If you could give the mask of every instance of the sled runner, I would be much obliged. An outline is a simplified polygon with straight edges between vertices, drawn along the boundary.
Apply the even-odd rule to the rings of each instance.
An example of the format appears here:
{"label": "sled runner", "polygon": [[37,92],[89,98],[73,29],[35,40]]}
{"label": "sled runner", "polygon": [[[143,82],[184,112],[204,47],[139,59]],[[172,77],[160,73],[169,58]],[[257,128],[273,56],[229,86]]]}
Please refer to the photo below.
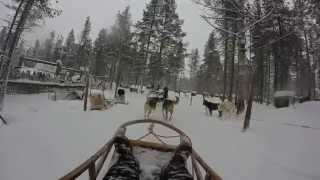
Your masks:
{"label": "sled runner", "polygon": [[[76,179],[82,175],[89,174],[89,180],[101,179],[106,171],[105,169],[109,168],[117,159],[117,154],[114,150],[114,139],[120,135],[125,137],[127,128],[130,126],[138,124],[149,124],[148,133],[137,139],[128,139],[133,148],[133,153],[140,165],[141,171],[140,176],[140,180],[152,179],[156,180],[162,166],[168,162],[171,158],[176,149],[177,145],[166,144],[167,139],[180,138],[180,142],[189,142],[191,145],[191,141],[189,138],[184,132],[170,124],[156,120],[134,120],[123,124],[118,129],[114,137],[110,140],[99,150],[87,160],[70,172],[61,178],[59,180],[72,180]],[[199,156],[197,152],[193,149],[189,159],[188,168],[194,179],[195,180],[222,180],[222,178]],[[155,131],[155,125],[159,125],[172,131],[177,135],[166,136],[157,134]],[[144,140],[148,137],[155,137],[153,138],[159,142],[153,142]]]}

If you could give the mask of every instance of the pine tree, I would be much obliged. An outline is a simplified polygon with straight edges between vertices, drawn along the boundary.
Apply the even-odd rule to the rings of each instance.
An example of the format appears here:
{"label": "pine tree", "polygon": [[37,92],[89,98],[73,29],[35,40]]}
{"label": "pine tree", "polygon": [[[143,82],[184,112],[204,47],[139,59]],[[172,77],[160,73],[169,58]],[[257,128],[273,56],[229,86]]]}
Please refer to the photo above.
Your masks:
{"label": "pine tree", "polygon": [[38,57],[39,56],[40,48],[40,43],[39,39],[37,39],[33,48],[32,56],[34,57]]}
{"label": "pine tree", "polygon": [[190,78],[192,82],[193,85],[195,80],[196,80],[197,74],[199,70],[200,61],[200,57],[198,49],[192,49],[191,51],[189,67],[190,73]]}
{"label": "pine tree", "polygon": [[12,61],[12,67],[14,67],[18,66],[20,59],[20,57],[25,55],[26,51],[25,46],[25,42],[22,38],[19,42],[19,43],[15,51]]}
{"label": "pine tree", "polygon": [[64,65],[72,67],[76,67],[75,57],[77,52],[77,47],[75,41],[76,41],[74,33],[74,32],[73,28],[69,33],[66,39],[64,46],[65,55],[63,56],[62,61]]}
{"label": "pine tree", "polygon": [[116,59],[116,86],[116,90],[121,83],[123,79],[125,74],[128,74],[129,70],[129,66],[132,59],[131,54],[131,42],[132,38],[131,27],[131,19],[130,8],[126,6],[126,9],[118,14],[117,16],[117,20],[115,24],[112,29],[112,33],[115,39],[114,43],[117,56]]}
{"label": "pine tree", "polygon": [[57,40],[54,47],[53,55],[53,59],[54,61],[58,60],[62,60],[62,56],[64,52],[63,51],[63,36],[59,36],[57,39]]}
{"label": "pine tree", "polygon": [[217,88],[219,83],[218,81],[220,78],[221,66],[219,53],[217,49],[217,41],[215,37],[214,31],[212,31],[209,36],[209,38],[206,44],[204,54],[204,67],[205,75],[204,79],[206,83],[207,81],[205,88],[208,92],[213,93],[217,93],[219,89]]}
{"label": "pine tree", "polygon": [[106,75],[107,71],[106,73],[107,64],[106,62],[108,46],[108,37],[107,30],[103,28],[104,29],[101,29],[96,40],[95,39],[94,47],[95,59],[95,63],[94,74],[97,76],[102,76]]}
{"label": "pine tree", "polygon": [[[163,68],[169,70],[169,77],[172,72],[174,83],[176,80],[177,74],[179,70],[179,65],[181,60],[184,55],[182,55],[184,50],[183,49],[183,44],[182,39],[186,35],[182,30],[183,20],[181,20],[176,12],[177,5],[174,0],[164,0],[163,5],[160,12],[164,19],[160,23],[160,27],[159,32],[160,36],[159,43],[159,48],[157,62],[159,70],[159,74],[155,74],[156,80],[162,76],[163,72]],[[171,58],[172,55],[177,57],[175,58]],[[169,62],[173,60],[178,62]],[[166,84],[170,84],[170,82],[166,82]],[[174,64],[174,66],[170,65]]]}
{"label": "pine tree", "polygon": [[[143,13],[143,17],[142,20],[137,22],[136,24],[136,28],[137,40],[140,51],[143,56],[143,62],[142,60],[144,70],[143,71],[143,75],[145,75],[147,65],[149,69],[149,75],[158,73],[156,72],[157,68],[155,66],[156,60],[153,58],[156,58],[156,54],[155,56],[157,45],[157,41],[159,38],[159,33],[157,33],[157,30],[160,29],[160,10],[161,6],[159,2],[159,0],[151,0],[149,4],[147,4],[146,8]],[[153,79],[153,83],[154,85],[154,81]],[[154,77],[151,78],[154,79]]]}
{"label": "pine tree", "polygon": [[5,42],[5,39],[7,35],[7,27],[3,27],[0,32],[0,50],[2,48]]}
{"label": "pine tree", "polygon": [[148,65],[149,75],[151,78],[152,84],[159,83],[162,79],[166,73],[167,84],[170,76],[169,64],[171,64],[173,59],[170,59],[171,57],[176,56],[177,48],[185,35],[186,34],[182,31],[182,27],[183,21],[179,17],[176,11],[177,6],[174,0],[152,0],[147,6],[143,14],[143,19],[136,24],[138,37],[139,46],[143,51],[145,55],[145,60]]}
{"label": "pine tree", "polygon": [[51,61],[52,61],[54,47],[55,35],[55,31],[51,31],[53,32],[50,32],[49,38],[46,39],[44,43],[44,47],[43,51],[41,55],[45,57],[47,59]]}
{"label": "pine tree", "polygon": [[92,48],[92,39],[91,41],[90,36],[91,26],[90,17],[87,17],[84,25],[84,29],[82,30],[79,44],[78,55],[78,65],[81,67],[89,67],[91,62],[90,63],[90,59]]}
{"label": "pine tree", "polygon": [[75,39],[74,30],[72,29],[69,33],[66,39],[65,44],[65,49],[67,53],[72,53],[73,50],[74,52],[75,46]]}

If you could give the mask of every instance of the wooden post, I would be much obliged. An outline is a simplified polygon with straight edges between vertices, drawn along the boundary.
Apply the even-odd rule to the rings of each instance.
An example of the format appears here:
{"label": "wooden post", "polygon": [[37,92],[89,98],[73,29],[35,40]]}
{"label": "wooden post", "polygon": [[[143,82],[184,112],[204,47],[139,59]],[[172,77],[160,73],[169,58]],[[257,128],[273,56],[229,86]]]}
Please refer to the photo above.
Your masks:
{"label": "wooden post", "polygon": [[84,97],[84,111],[87,111],[87,103],[88,99],[89,87],[89,74],[87,74],[86,77],[86,83],[85,90],[84,94],[85,92]]}

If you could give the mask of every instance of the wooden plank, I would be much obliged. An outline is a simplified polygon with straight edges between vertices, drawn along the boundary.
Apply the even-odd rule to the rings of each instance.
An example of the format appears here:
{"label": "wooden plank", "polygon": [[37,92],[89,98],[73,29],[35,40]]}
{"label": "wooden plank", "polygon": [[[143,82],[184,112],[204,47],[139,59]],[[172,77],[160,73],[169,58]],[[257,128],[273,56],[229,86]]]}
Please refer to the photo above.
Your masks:
{"label": "wooden plank", "polygon": [[193,156],[191,156],[191,160],[193,168],[195,172],[197,179],[198,180],[203,180],[203,177],[199,168]]}
{"label": "wooden plank", "polygon": [[192,155],[195,159],[202,167],[207,173],[210,173],[212,180],[222,180],[222,179],[210,166],[206,164],[204,160],[199,156],[195,150],[194,149]]}
{"label": "wooden plank", "polygon": [[96,180],[97,174],[96,173],[95,162],[91,162],[89,166],[89,180]]}
{"label": "wooden plank", "polygon": [[112,146],[108,146],[105,150],[105,151],[103,155],[98,162],[96,170],[96,174],[98,175],[102,168],[112,148]]}
{"label": "wooden plank", "polygon": [[176,148],[176,146],[174,145],[162,144],[150,142],[138,140],[130,140],[130,142],[133,146],[137,146],[145,148],[148,148],[164,152],[174,152]]}
{"label": "wooden plank", "polygon": [[109,147],[113,145],[113,139],[106,144],[97,152],[91,157],[73,170],[64,176],[59,179],[60,180],[71,180],[75,179],[81,175],[84,172],[89,169],[89,165],[90,167],[91,163],[95,163],[96,160],[103,155],[103,153],[107,151]]}

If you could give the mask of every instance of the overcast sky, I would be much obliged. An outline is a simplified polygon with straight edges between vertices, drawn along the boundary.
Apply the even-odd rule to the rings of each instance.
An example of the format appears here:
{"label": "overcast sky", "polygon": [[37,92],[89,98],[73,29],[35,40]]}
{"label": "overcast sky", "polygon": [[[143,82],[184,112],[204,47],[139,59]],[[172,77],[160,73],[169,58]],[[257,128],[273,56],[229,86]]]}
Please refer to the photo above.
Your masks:
{"label": "overcast sky", "polygon": [[[78,39],[86,17],[90,15],[92,23],[92,31],[91,36],[94,40],[98,32],[102,27],[110,28],[114,23],[117,12],[123,10],[129,4],[133,22],[141,19],[143,10],[149,0],[59,0],[57,7],[63,11],[61,15],[53,19],[47,19],[45,25],[40,28],[35,28],[32,33],[27,33],[24,38],[28,41],[27,46],[33,46],[35,39],[45,39],[50,31],[54,30],[65,37],[72,28],[76,31],[76,35]],[[199,7],[190,0],[176,0],[178,7],[178,12],[181,19],[184,19],[183,29],[187,34],[185,41],[189,43],[188,49],[199,48],[201,53],[201,55],[211,29],[200,17],[201,12]],[[6,15],[8,13],[4,7],[0,5],[0,16],[2,20]],[[9,0],[1,0],[4,1],[11,1]]]}

